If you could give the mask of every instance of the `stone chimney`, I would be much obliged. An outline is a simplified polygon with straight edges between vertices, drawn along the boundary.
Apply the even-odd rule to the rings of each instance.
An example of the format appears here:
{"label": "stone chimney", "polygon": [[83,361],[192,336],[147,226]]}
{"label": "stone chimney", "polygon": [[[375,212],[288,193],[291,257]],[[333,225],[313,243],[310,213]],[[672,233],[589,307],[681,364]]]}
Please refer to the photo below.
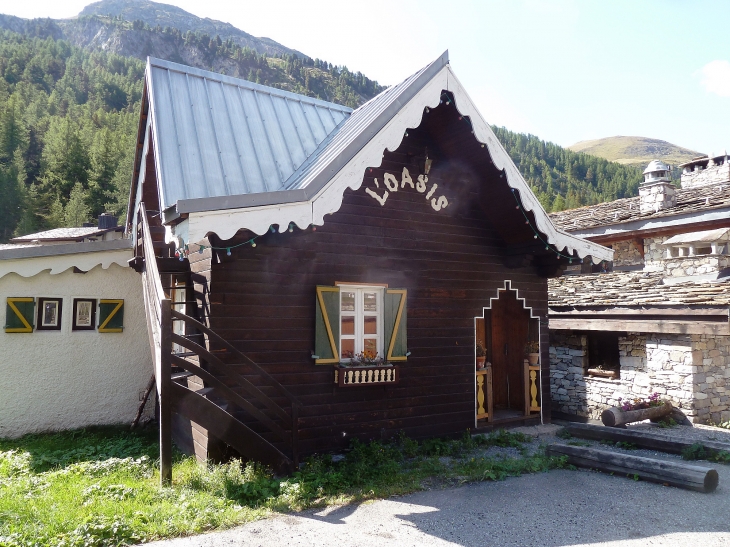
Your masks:
{"label": "stone chimney", "polygon": [[653,160],[644,171],[644,182],[639,186],[640,204],[640,213],[650,213],[674,207],[676,206],[676,188],[671,182],[670,173],[671,169],[668,165],[658,160]]}

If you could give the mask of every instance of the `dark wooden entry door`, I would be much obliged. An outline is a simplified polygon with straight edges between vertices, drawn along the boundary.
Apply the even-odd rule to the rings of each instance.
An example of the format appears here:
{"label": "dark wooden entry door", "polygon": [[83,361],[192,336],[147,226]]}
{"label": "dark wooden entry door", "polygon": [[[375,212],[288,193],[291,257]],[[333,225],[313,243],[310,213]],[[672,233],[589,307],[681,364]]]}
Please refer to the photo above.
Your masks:
{"label": "dark wooden entry door", "polygon": [[498,410],[509,408],[524,413],[525,403],[524,368],[525,350],[529,333],[529,311],[523,308],[522,302],[517,300],[515,291],[505,291],[500,293],[500,298],[493,302],[491,313],[492,366],[493,382],[493,394],[494,408]]}

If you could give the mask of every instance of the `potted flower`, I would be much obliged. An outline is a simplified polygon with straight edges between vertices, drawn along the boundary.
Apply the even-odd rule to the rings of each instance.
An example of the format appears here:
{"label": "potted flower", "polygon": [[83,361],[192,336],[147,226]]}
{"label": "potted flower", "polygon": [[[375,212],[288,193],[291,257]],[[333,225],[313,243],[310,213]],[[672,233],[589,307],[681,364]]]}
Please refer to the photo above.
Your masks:
{"label": "potted flower", "polygon": [[538,365],[540,356],[539,351],[539,342],[535,340],[531,340],[526,344],[525,349],[525,353],[527,356],[529,364],[533,366]]}
{"label": "potted flower", "polygon": [[476,346],[476,364],[477,370],[481,370],[484,368],[486,359],[486,349],[481,341],[477,341]]}

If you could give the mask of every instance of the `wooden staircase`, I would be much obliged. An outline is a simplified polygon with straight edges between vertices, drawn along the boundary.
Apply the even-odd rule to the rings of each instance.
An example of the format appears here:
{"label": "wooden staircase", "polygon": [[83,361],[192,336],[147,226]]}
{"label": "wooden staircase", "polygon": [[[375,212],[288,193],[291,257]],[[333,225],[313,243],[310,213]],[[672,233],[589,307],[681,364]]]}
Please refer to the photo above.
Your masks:
{"label": "wooden staircase", "polygon": [[193,293],[189,260],[174,257],[174,248],[164,242],[164,230],[159,221],[159,215],[146,211],[143,202],[138,209],[135,254],[129,265],[142,274],[148,331],[153,358],[159,404],[161,481],[163,485],[171,482],[172,415],[177,414],[185,417],[234,449],[244,458],[255,460],[270,466],[278,473],[291,473],[298,465],[298,418],[301,404],[290,392],[266,371],[205,325],[195,313],[197,300],[191,299]]}

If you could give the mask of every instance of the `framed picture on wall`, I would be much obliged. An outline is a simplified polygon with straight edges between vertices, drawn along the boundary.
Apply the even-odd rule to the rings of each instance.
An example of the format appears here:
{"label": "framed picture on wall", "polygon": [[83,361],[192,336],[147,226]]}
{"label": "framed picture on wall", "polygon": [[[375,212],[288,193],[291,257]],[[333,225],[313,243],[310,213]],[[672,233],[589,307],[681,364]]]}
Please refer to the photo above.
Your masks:
{"label": "framed picture on wall", "polygon": [[78,298],[73,299],[73,315],[72,330],[95,330],[96,303],[96,299]]}
{"label": "framed picture on wall", "polygon": [[61,330],[62,310],[62,298],[50,298],[42,297],[38,299],[37,330]]}

